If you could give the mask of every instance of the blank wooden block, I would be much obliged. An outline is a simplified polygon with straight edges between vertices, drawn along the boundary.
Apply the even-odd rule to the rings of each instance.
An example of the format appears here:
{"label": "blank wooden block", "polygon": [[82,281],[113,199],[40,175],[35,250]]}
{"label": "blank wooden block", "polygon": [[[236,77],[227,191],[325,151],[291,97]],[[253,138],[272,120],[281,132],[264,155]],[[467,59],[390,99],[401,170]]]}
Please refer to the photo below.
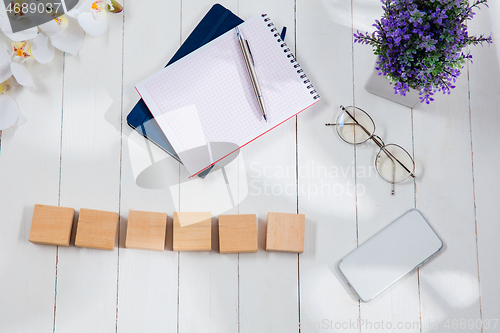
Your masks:
{"label": "blank wooden block", "polygon": [[268,213],[266,249],[268,251],[274,251],[298,253],[302,253],[304,249],[304,238],[305,218],[305,214],[274,213]]}
{"label": "blank wooden block", "polygon": [[114,250],[117,225],[119,214],[114,212],[103,211],[81,208],[79,217],[75,242],[75,246],[90,248],[108,250]]}
{"label": "blank wooden block", "polygon": [[243,215],[222,215],[218,217],[219,235],[219,249],[220,253],[234,253],[257,252],[258,248],[256,214],[245,214]]}
{"label": "blank wooden block", "polygon": [[131,210],[129,212],[125,248],[131,248],[153,250],[162,251],[164,250],[166,230],[167,220],[167,214],[163,213],[148,212]]}
{"label": "blank wooden block", "polygon": [[64,246],[69,246],[75,211],[71,208],[35,204],[30,232],[29,241],[33,243]]}
{"label": "blank wooden block", "polygon": [[[173,251],[211,251],[211,212],[174,212],[173,221]],[[183,218],[190,219],[193,217],[189,214],[196,214],[197,218],[200,222],[181,227],[179,220]]]}

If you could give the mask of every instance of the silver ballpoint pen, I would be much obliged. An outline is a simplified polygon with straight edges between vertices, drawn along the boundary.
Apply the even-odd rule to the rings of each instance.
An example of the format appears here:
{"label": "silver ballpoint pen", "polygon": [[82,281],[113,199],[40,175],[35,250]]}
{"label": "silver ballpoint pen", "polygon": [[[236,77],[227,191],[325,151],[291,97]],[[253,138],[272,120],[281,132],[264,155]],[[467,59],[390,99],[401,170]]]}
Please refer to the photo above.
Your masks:
{"label": "silver ballpoint pen", "polygon": [[248,42],[243,36],[240,31],[238,27],[235,27],[239,43],[246,66],[254,91],[255,95],[263,116],[267,123],[267,113],[265,107],[263,98],[262,91],[258,82],[257,76],[255,71],[253,58],[249,47]]}

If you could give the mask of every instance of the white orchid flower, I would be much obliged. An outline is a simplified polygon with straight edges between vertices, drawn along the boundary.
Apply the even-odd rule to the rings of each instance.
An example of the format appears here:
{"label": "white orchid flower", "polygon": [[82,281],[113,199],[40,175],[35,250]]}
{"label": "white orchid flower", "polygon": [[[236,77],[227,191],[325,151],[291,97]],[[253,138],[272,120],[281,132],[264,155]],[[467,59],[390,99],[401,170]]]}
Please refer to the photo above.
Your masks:
{"label": "white orchid flower", "polygon": [[85,34],[83,30],[76,19],[68,15],[63,15],[39,26],[40,30],[33,41],[33,55],[38,62],[45,63],[51,61],[54,55],[54,47],[64,52],[74,55],[78,54],[83,46]]}
{"label": "white orchid flower", "polygon": [[25,41],[23,42],[12,42],[12,52],[4,45],[0,43],[0,82],[4,82],[13,76],[19,84],[31,90],[35,90],[36,88],[34,81],[28,71],[23,65],[24,62],[34,57],[31,52],[31,44]]}
{"label": "white orchid flower", "polygon": [[120,4],[113,0],[83,0],[74,8],[67,13],[67,15],[76,18],[85,32],[93,37],[101,37],[107,30],[107,12],[119,13],[124,9]]}
{"label": "white orchid flower", "polygon": [[31,76],[27,70],[22,64],[26,61],[32,58],[31,49],[31,45],[27,42],[12,42],[12,52],[4,45],[0,43],[0,131],[24,123],[26,119],[19,110],[18,106],[13,97],[4,94],[9,88],[13,86],[12,77],[20,84],[31,90],[36,89],[35,85]]}
{"label": "white orchid flower", "polygon": [[8,79],[0,84],[0,131],[12,127],[20,125],[26,121],[26,119],[19,110],[18,106],[14,99],[10,96],[4,94],[12,85],[11,79]]}

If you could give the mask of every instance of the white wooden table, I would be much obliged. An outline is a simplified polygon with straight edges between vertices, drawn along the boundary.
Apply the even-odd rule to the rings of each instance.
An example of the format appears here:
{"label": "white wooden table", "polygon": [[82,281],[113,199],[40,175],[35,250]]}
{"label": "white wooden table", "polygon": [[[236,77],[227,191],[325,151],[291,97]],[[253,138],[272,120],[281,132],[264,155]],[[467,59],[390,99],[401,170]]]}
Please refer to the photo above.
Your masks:
{"label": "white wooden table", "polygon": [[[227,176],[234,196],[229,209],[221,208],[228,195],[219,173],[188,182],[184,168],[130,129],[125,117],[139,98],[133,85],[163,67],[214,2],[206,0],[124,1],[124,14],[109,15],[109,34],[97,40],[87,36],[83,50],[75,57],[58,53],[50,65],[28,64],[39,90],[35,92],[19,90],[13,94],[29,122],[1,134],[0,185],[0,332],[369,332],[450,332],[500,332],[500,252],[499,155],[500,91],[499,4],[494,0],[469,23],[471,33],[494,33],[497,45],[471,48],[475,63],[466,65],[452,95],[438,95],[434,103],[410,109],[367,93],[362,87],[375,61],[370,46],[353,45],[352,31],[368,29],[382,11],[378,0],[228,0],[221,3],[245,20],[265,10],[278,27],[288,26],[287,42],[322,97],[321,102],[244,148]],[[370,303],[360,303],[340,277],[336,262],[408,209],[419,208],[446,244],[439,254]],[[63,248],[31,244],[28,239],[34,203],[120,212],[118,248],[110,252],[71,247]],[[161,253],[123,248],[129,209],[165,212],[171,217],[175,210],[213,211],[213,251],[208,253],[179,253],[171,251],[171,218],[166,251]],[[415,155],[417,178],[396,187],[396,196],[390,196],[390,185],[379,178],[372,167],[377,149],[372,143],[355,148],[340,141],[333,129],[323,125],[337,117],[339,104],[362,106],[375,120],[378,134],[388,143],[398,143]],[[217,252],[216,213],[256,213],[258,217],[259,253],[222,255]],[[264,252],[266,217],[269,211],[306,214],[305,251],[302,255]]]}

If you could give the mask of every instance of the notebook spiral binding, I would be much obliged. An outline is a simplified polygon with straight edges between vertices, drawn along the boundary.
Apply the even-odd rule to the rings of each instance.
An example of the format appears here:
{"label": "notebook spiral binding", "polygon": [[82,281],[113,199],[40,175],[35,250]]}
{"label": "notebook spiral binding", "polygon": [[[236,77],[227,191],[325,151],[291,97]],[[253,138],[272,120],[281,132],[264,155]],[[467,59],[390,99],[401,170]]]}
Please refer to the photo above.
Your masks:
{"label": "notebook spiral binding", "polygon": [[303,71],[296,59],[287,46],[285,42],[281,40],[280,36],[270,19],[266,14],[260,15],[264,18],[264,22],[266,22],[268,27],[272,29],[270,31],[274,33],[274,37],[277,38],[277,42],[280,43],[281,48],[284,48],[284,52],[287,53],[287,58],[291,58],[290,63],[294,64],[293,67],[297,70],[297,74],[301,74],[299,78],[304,79],[303,83],[307,85],[307,89],[309,89],[312,96],[315,100],[320,98],[307,76]]}

